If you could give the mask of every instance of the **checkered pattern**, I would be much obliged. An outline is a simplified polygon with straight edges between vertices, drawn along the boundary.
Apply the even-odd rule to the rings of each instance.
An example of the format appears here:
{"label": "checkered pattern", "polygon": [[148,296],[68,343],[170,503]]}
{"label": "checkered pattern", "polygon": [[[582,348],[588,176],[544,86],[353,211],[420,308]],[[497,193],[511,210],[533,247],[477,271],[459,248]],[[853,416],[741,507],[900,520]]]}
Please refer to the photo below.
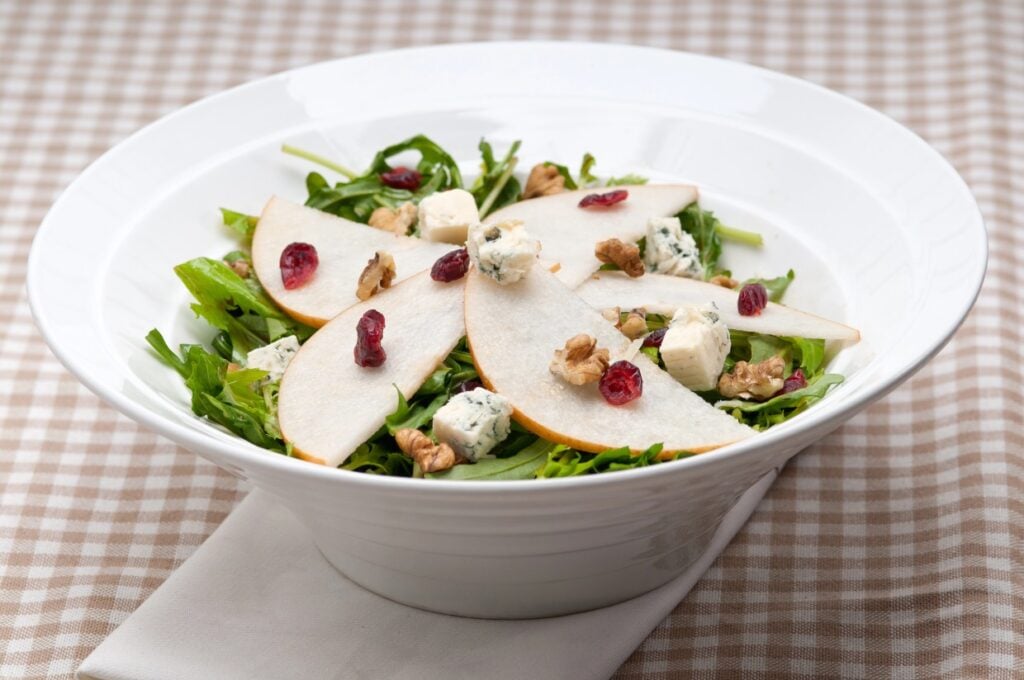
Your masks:
{"label": "checkered pattern", "polygon": [[79,661],[134,609],[218,524],[245,492],[233,478],[111,411],[75,382],[48,353],[32,326],[24,295],[25,258],[35,227],[59,191],[93,158],[143,124],[188,102],[246,80],[316,60],[406,45],[511,38],[557,38],[639,43],[720,55],[788,72],[845,92],[887,112],[923,135],[952,160],[973,188],[988,221],[992,248],[989,276],[975,311],[950,346],[915,379],[791,463],[750,522],[688,597],[621,669],[618,678],[719,677],[1021,677],[1024,672],[1024,505],[1024,406],[1020,349],[1024,306],[1024,4],[1017,0],[814,3],[791,1],[537,2],[241,2],[8,0],[0,3],[0,521],[0,678],[68,678]]}

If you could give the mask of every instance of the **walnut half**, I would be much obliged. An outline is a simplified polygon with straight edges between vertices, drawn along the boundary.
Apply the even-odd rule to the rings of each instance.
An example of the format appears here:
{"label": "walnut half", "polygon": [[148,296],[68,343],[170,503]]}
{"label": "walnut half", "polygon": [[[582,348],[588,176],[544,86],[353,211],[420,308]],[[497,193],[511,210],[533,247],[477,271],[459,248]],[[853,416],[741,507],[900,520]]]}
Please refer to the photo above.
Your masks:
{"label": "walnut half", "polygon": [[565,347],[554,352],[554,357],[549,367],[551,372],[573,385],[582,385],[600,380],[608,366],[610,358],[609,351],[604,348],[596,349],[596,339],[586,334],[579,334],[566,342]]}
{"label": "walnut half", "polygon": [[428,436],[416,429],[400,429],[395,434],[396,441],[401,451],[418,464],[423,472],[435,472],[445,470],[455,466],[457,459],[454,451],[447,443],[435,444]]}
{"label": "walnut half", "polygon": [[359,300],[367,300],[382,289],[390,288],[396,273],[395,263],[393,257],[385,251],[377,251],[373,258],[369,260],[359,278],[356,294]]}
{"label": "walnut half", "polygon": [[784,383],[783,375],[785,367],[785,362],[781,356],[774,356],[769,359],[753,364],[742,361],[736,363],[732,372],[721,375],[718,384],[718,390],[723,397],[730,398],[739,397],[749,399],[764,400],[769,398],[783,387]]}
{"label": "walnut half", "polygon": [[646,334],[648,329],[644,314],[636,310],[628,313],[626,318],[615,325],[623,334],[631,340],[634,340]]}
{"label": "walnut half", "polygon": [[631,277],[641,277],[645,272],[645,266],[640,256],[640,252],[637,245],[624,242],[615,238],[596,243],[594,256],[603,263],[616,265]]}
{"label": "walnut half", "polygon": [[368,221],[369,226],[385,231],[389,231],[399,235],[406,235],[409,229],[416,220],[418,209],[412,202],[405,202],[397,210],[386,207],[380,207],[374,210]]}
{"label": "walnut half", "polygon": [[533,167],[527,179],[521,198],[526,199],[562,193],[565,189],[565,180],[556,167],[541,163]]}

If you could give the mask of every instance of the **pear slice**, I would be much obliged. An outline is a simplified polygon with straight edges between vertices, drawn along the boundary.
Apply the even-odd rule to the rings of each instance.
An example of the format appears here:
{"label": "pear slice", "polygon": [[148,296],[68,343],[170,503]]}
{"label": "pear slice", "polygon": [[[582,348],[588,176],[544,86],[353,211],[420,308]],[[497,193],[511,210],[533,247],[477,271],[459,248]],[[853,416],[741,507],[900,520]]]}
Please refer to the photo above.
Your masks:
{"label": "pear slice", "polygon": [[[376,229],[272,196],[265,207],[253,235],[252,258],[255,272],[261,284],[271,298],[290,316],[315,327],[320,327],[343,310],[358,302],[356,295],[357,281],[367,262],[379,249],[393,255],[396,266],[396,283],[428,268],[441,256],[456,247],[449,244],[432,243]],[[319,265],[312,279],[301,287],[289,290],[284,288],[279,265],[280,256],[285,247],[294,241],[312,244],[318,252]]]}
{"label": "pear slice", "polygon": [[[296,456],[312,462],[336,467],[376,432],[397,406],[396,386],[404,395],[411,396],[454,348],[464,333],[463,300],[463,281],[441,283],[433,281],[427,272],[422,272],[344,311],[320,329],[304,344],[288,366],[282,379],[278,402],[279,425],[286,441],[291,443]],[[382,344],[387,356],[383,366],[363,369],[354,362],[353,352],[357,339],[356,325],[362,315],[371,308],[383,313],[386,322]]]}
{"label": "pear slice", "polygon": [[716,285],[687,278],[649,273],[633,280],[620,271],[602,271],[595,274],[576,289],[576,293],[597,310],[615,307],[626,309],[643,308],[651,312],[672,315],[680,307],[687,304],[715,303],[726,326],[733,329],[770,335],[835,340],[852,343],[861,339],[856,329],[815,315],[772,302],[757,316],[739,315],[737,303],[739,292]]}
{"label": "pear slice", "polygon": [[755,432],[686,389],[639,352],[630,360],[640,368],[644,381],[642,397],[622,406],[612,406],[602,398],[595,383],[574,387],[551,373],[549,367],[555,350],[563,347],[568,339],[583,332],[596,338],[599,347],[608,348],[614,361],[627,352],[631,342],[595,310],[544,268],[535,267],[524,280],[504,287],[474,270],[469,273],[465,293],[466,329],[474,361],[484,385],[510,400],[515,410],[513,417],[526,428],[544,438],[590,452],[626,446],[637,453],[656,443],[663,443],[665,454],[683,451],[701,452],[752,436]]}
{"label": "pear slice", "polygon": [[[688,185],[660,184],[589,188],[521,201],[500,209],[487,216],[484,223],[491,224],[507,220],[521,220],[529,232],[542,243],[541,258],[559,263],[558,278],[571,288],[575,288],[602,265],[593,254],[597,242],[612,238],[634,243],[645,235],[648,218],[675,215],[698,198],[697,188]],[[610,207],[580,208],[578,204],[588,194],[608,192],[622,188],[630,193],[627,199]]]}

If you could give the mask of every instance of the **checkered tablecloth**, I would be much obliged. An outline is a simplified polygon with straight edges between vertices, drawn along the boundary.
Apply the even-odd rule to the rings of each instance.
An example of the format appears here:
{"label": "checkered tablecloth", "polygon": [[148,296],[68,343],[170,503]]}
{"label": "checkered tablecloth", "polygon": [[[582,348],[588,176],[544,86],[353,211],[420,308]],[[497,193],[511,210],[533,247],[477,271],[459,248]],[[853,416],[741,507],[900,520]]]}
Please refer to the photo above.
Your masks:
{"label": "checkered tablecloth", "polygon": [[791,462],[745,529],[691,593],[624,665],[617,678],[721,677],[1024,677],[1024,406],[1021,343],[1024,315],[1024,2],[818,2],[792,1],[537,2],[237,1],[0,0],[0,678],[63,678],[209,535],[246,492],[235,479],[112,411],[77,383],[50,354],[32,325],[23,288],[26,255],[35,229],[57,194],[93,159],[138,127],[190,101],[250,79],[318,60],[402,46],[473,40],[544,38],[628,42],[719,55],[801,76],[861,99],[916,130],[950,159],[971,185],[987,219],[992,251],[988,278],[976,309],[950,345],[909,383]]}

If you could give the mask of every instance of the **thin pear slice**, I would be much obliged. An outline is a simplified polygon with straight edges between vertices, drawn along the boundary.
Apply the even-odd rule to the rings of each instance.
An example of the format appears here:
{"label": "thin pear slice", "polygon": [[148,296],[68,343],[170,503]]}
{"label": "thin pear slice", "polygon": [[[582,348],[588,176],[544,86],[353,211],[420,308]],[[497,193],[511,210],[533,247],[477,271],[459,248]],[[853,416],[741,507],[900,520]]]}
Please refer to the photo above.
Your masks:
{"label": "thin pear slice", "polygon": [[[320,329],[304,344],[288,366],[281,383],[278,404],[279,424],[285,439],[292,444],[296,455],[309,461],[336,467],[381,427],[386,416],[394,412],[397,402],[396,387],[410,397],[454,348],[464,333],[463,300],[463,282],[441,283],[433,281],[426,271],[343,311]],[[359,367],[354,361],[353,352],[357,340],[356,327],[361,316],[372,308],[384,314],[386,324],[382,344],[387,356],[383,365],[376,368]]]}
{"label": "thin pear slice", "polygon": [[[394,256],[396,267],[395,283],[429,268],[441,256],[455,248],[449,244],[432,243],[383,231],[278,198],[273,196],[265,207],[253,235],[252,252],[253,266],[260,283],[274,301],[292,317],[315,327],[320,327],[343,310],[358,302],[356,295],[358,278],[370,258],[380,249]],[[289,290],[284,288],[279,265],[281,253],[292,242],[310,243],[317,249],[319,265],[312,279],[301,287]]]}
{"label": "thin pear slice", "polygon": [[859,340],[860,334],[856,329],[818,316],[771,302],[758,316],[743,316],[738,313],[738,292],[716,285],[687,278],[655,274],[647,274],[633,280],[620,271],[600,271],[576,289],[576,293],[597,310],[615,307],[626,309],[643,308],[651,312],[672,315],[681,305],[714,302],[726,326],[733,329],[769,335],[836,340],[852,343]]}
{"label": "thin pear slice", "polygon": [[642,397],[620,407],[605,402],[596,385],[571,386],[548,370],[554,351],[563,347],[568,339],[583,332],[595,337],[599,347],[609,348],[613,361],[625,351],[631,342],[595,310],[546,270],[536,266],[524,280],[504,287],[475,271],[469,272],[465,293],[466,327],[474,362],[486,386],[510,400],[515,410],[513,417],[527,429],[547,439],[591,452],[626,446],[637,453],[656,443],[663,443],[665,454],[682,451],[701,452],[752,436],[754,431],[689,391],[640,353],[630,359],[640,368],[644,381]]}
{"label": "thin pear slice", "polygon": [[[530,234],[542,242],[542,259],[559,263],[558,278],[571,288],[575,288],[602,265],[593,255],[596,243],[611,238],[618,238],[627,242],[635,242],[644,236],[649,218],[675,215],[698,198],[697,188],[687,185],[663,184],[594,188],[562,193],[518,202],[496,211],[483,220],[488,224],[509,220],[521,220]],[[588,194],[612,191],[621,188],[629,192],[628,199],[609,207],[579,208],[579,201]]]}

